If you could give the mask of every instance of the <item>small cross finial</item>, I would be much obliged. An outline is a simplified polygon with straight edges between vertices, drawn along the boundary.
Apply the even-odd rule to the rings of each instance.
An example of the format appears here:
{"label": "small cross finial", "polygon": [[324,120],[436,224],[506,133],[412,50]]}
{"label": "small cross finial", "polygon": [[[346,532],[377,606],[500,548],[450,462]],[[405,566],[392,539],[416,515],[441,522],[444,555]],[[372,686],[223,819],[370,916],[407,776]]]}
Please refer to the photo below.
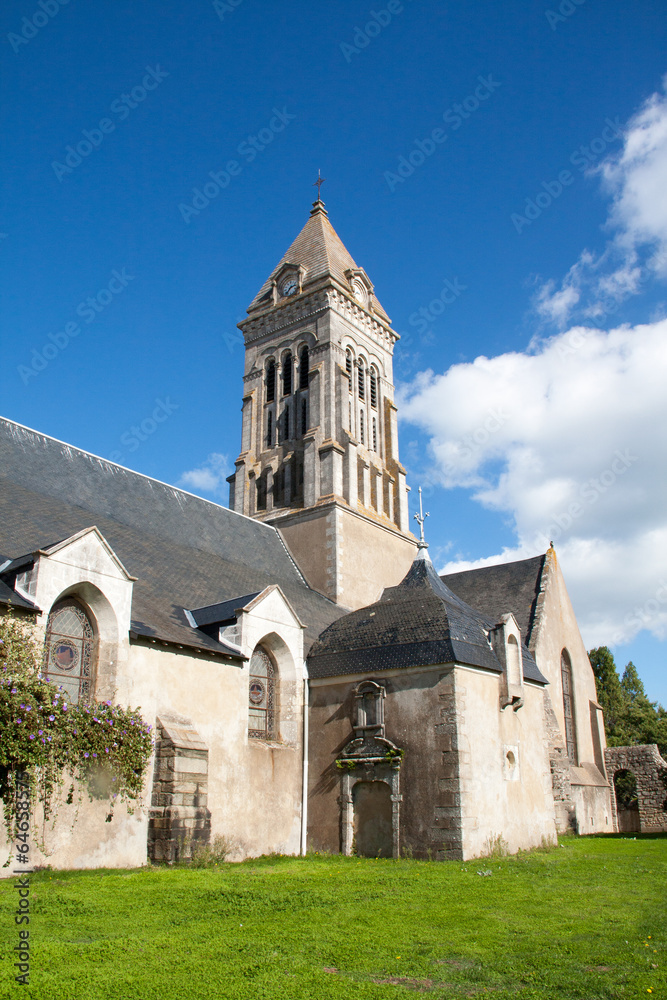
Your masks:
{"label": "small cross finial", "polygon": [[321,185],[325,182],[326,178],[321,178],[321,174],[318,168],[318,179],[314,182],[313,186],[318,186],[318,201],[321,200]]}
{"label": "small cross finial", "polygon": [[420,547],[427,547],[427,543],[425,542],[424,531],[424,524],[426,517],[430,516],[428,512],[424,515],[422,504],[422,489],[420,486],[418,490],[419,496],[419,514],[415,514],[414,519],[420,524]]}

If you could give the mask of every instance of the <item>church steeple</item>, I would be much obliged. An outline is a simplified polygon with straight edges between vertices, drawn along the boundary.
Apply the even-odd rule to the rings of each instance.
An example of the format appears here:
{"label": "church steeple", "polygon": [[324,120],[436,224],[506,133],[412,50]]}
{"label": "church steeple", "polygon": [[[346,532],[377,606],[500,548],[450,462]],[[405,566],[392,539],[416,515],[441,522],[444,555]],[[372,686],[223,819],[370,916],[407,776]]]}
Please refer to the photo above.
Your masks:
{"label": "church steeple", "polygon": [[[312,544],[315,521],[326,514],[349,515],[358,534],[361,523],[379,528],[412,557],[415,542],[409,531],[405,470],[399,462],[392,364],[393,346],[398,339],[365,271],[358,266],[332,226],[324,202],[318,197],[304,226],[248,306],[248,318],[239,324],[246,346],[244,383],[242,447],[230,485],[230,507],[279,526],[293,551]],[[351,607],[349,586],[341,578],[339,556],[327,570],[304,572],[311,584]],[[377,589],[389,584],[384,577]]]}

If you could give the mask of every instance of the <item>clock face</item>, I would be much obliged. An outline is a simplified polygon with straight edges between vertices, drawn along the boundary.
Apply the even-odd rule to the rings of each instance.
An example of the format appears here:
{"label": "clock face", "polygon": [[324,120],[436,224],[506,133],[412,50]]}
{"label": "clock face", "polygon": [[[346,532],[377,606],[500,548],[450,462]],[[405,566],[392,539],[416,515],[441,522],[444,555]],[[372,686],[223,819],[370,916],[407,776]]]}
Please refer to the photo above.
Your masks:
{"label": "clock face", "polygon": [[293,295],[297,292],[298,286],[298,282],[296,277],[289,277],[283,282],[281,291],[282,291],[283,296],[289,296]]}

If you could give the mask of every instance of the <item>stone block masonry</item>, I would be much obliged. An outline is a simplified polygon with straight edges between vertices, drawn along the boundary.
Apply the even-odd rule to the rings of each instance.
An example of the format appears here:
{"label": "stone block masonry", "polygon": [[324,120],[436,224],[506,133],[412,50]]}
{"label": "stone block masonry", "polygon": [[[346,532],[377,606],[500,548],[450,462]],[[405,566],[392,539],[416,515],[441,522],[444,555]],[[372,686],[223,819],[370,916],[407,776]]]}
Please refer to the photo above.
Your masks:
{"label": "stone block masonry", "polygon": [[[605,763],[611,786],[617,772],[626,770],[633,773],[636,780],[639,813],[640,833],[667,831],[667,763],[660,754],[656,744],[618,747],[609,747],[605,749]],[[612,806],[614,814],[614,826],[618,830],[618,813],[615,795],[612,795]]]}
{"label": "stone block masonry", "polygon": [[155,763],[151,807],[149,815],[148,854],[150,860],[172,862],[190,857],[194,843],[209,843],[211,828],[211,814],[207,807],[208,787],[208,749],[187,719],[162,719],[158,718]]}

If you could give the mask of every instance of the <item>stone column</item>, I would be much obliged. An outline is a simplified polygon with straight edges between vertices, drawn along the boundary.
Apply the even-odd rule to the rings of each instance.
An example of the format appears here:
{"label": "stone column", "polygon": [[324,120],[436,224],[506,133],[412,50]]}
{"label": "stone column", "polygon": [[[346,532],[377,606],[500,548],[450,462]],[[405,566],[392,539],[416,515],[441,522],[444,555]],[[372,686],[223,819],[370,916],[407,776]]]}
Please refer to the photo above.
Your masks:
{"label": "stone column", "polygon": [[304,507],[311,507],[315,505],[320,494],[319,485],[319,466],[315,436],[313,432],[312,436],[308,434],[304,440]]}
{"label": "stone column", "polygon": [[398,526],[402,532],[409,533],[409,526],[408,495],[409,490],[406,483],[406,476],[405,471],[400,466],[397,472],[397,478]]}
{"label": "stone column", "polygon": [[343,447],[333,441],[328,441],[319,448],[320,464],[320,497],[334,495],[343,496],[343,460],[345,453]]}
{"label": "stone column", "polygon": [[358,500],[358,480],[357,457],[357,445],[350,441],[347,446],[344,469],[345,475],[344,497],[348,503],[352,508],[356,509]]}

